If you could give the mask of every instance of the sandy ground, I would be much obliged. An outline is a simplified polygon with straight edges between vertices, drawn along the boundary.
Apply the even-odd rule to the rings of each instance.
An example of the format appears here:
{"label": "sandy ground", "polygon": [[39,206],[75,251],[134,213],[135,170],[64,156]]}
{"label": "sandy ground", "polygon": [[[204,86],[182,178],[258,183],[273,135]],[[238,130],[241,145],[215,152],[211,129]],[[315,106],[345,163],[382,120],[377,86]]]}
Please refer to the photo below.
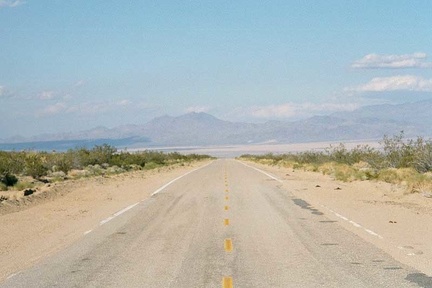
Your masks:
{"label": "sandy ground", "polygon": [[100,221],[128,206],[149,197],[156,190],[173,179],[197,167],[206,165],[209,161],[203,161],[184,166],[174,166],[151,170],[126,173],[108,177],[99,177],[82,179],[53,184],[49,187],[42,188],[34,195],[23,198],[19,201],[14,201],[0,204],[0,281],[12,274],[32,265],[40,259],[66,247],[83,236],[85,232],[98,226]]}
{"label": "sandy ground", "polygon": [[[197,167],[205,165],[209,161],[195,163],[190,166],[165,168],[158,171],[142,171],[118,175],[107,178],[101,177],[58,183],[49,188],[49,192],[39,192],[19,202],[20,205],[0,204],[0,281],[8,276],[33,264],[42,258],[66,247],[83,236],[85,232],[98,226],[101,220],[130,205],[147,198],[156,190],[171,180]],[[315,209],[359,236],[381,248],[398,260],[422,271],[432,276],[432,199],[416,194],[404,195],[404,188],[384,183],[366,181],[349,183],[341,183],[319,173],[296,171],[290,169],[249,163],[249,164],[271,173],[282,180],[281,186],[311,204],[311,209]]]}
{"label": "sandy ground", "polygon": [[307,172],[274,166],[270,166],[248,162],[248,164],[268,172],[282,180],[283,187],[310,204],[312,209],[316,209],[328,216],[331,220],[338,221],[341,225],[390,254],[397,260],[417,269],[432,277],[432,199],[419,194],[406,194],[404,187],[381,182],[365,181],[359,181],[348,183],[336,181],[329,176],[313,172]]}

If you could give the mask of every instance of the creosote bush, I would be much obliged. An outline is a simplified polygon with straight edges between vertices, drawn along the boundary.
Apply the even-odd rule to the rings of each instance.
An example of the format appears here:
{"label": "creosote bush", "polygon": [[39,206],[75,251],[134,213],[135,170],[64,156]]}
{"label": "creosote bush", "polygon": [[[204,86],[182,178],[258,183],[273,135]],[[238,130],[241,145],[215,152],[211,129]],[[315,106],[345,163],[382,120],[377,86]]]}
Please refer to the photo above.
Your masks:
{"label": "creosote bush", "polygon": [[35,180],[44,181],[61,181],[70,177],[86,177],[98,175],[108,175],[122,173],[128,171],[147,169],[151,169],[167,165],[178,163],[182,163],[211,158],[209,155],[200,155],[196,154],[184,155],[176,152],[170,153],[165,153],[157,151],[143,151],[137,152],[119,151],[114,147],[107,144],[102,144],[89,149],[82,147],[71,149],[65,152],[58,152],[16,151],[0,151],[0,190],[6,190],[12,186],[17,189],[34,185],[30,182],[22,182],[18,181],[21,177],[30,176]]}
{"label": "creosote bush", "polygon": [[374,148],[367,145],[359,145],[352,149],[347,149],[343,143],[335,146],[331,146],[323,151],[310,151],[295,153],[276,155],[270,153],[263,155],[253,155],[247,154],[240,157],[241,158],[272,165],[277,165],[294,169],[319,172],[326,175],[332,175],[336,179],[347,182],[358,180],[378,180],[398,184],[404,184],[412,191],[420,191],[432,188],[432,165],[432,140],[426,140],[420,136],[415,139],[405,139],[403,131],[398,135],[392,136],[384,136],[379,148]]}

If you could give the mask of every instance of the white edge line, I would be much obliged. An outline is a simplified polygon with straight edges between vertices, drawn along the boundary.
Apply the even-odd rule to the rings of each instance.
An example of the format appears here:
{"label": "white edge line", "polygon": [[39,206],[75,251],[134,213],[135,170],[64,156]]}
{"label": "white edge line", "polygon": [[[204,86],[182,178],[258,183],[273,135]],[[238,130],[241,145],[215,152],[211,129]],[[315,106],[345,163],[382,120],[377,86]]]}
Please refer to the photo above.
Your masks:
{"label": "white edge line", "polygon": [[155,191],[150,195],[153,196],[157,194],[175,182],[180,179],[196,171],[204,168],[208,166],[213,163],[213,161],[203,166],[188,172],[172,180]]}
{"label": "white edge line", "polygon": [[269,177],[281,183],[283,183],[283,181],[272,175],[262,170],[239,161],[239,162],[245,166],[253,169],[263,174],[264,174]]}
{"label": "white edge line", "polygon": [[21,272],[17,272],[12,274],[11,274],[5,279],[8,280],[19,274]]}
{"label": "white edge line", "polygon": [[89,230],[85,232],[84,231],[84,235],[86,235],[92,232],[94,230]]}
{"label": "white edge line", "polygon": [[116,217],[122,214],[131,209],[140,203],[141,202],[137,202],[137,203],[131,205],[119,211],[114,214],[112,214]]}
{"label": "white edge line", "polygon": [[127,207],[115,213],[111,216],[105,219],[100,222],[100,225],[103,225],[115,218],[119,216],[127,211],[131,209],[140,203],[141,202],[137,202],[137,203],[130,205]]}
{"label": "white edge line", "polygon": [[114,216],[111,216],[105,219],[100,222],[100,225],[103,225],[108,222],[115,218]]}
{"label": "white edge line", "polygon": [[372,235],[381,239],[383,239],[384,238],[380,235],[371,230],[366,228],[355,222],[340,214],[334,211],[326,206],[321,204],[321,207],[323,207],[332,213],[337,217],[342,219],[346,221],[352,225],[358,228],[362,228],[365,231],[371,235]]}
{"label": "white edge line", "polygon": [[362,228],[363,227],[359,224],[351,220],[349,220],[349,224],[350,223],[354,226],[358,228]]}

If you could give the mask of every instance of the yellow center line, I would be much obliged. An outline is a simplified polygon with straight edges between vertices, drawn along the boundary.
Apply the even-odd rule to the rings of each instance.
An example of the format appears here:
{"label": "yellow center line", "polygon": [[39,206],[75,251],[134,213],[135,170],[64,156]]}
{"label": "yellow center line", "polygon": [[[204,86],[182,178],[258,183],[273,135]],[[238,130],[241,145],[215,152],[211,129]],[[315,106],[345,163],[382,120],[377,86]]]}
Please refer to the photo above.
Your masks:
{"label": "yellow center line", "polygon": [[225,189],[225,192],[229,192],[229,190],[227,189]]}
{"label": "yellow center line", "polygon": [[230,224],[230,220],[228,219],[224,219],[224,225],[227,226]]}
{"label": "yellow center line", "polygon": [[227,200],[228,202],[229,198],[228,196],[227,196],[225,196],[225,200]]}
{"label": "yellow center line", "polygon": [[233,284],[232,277],[223,277],[222,284],[222,288],[233,288]]}
{"label": "yellow center line", "polygon": [[226,252],[231,252],[233,250],[233,246],[232,241],[230,238],[226,238],[224,242],[224,247]]}
{"label": "yellow center line", "polygon": [[229,210],[229,206],[225,206],[224,209],[225,210]]}

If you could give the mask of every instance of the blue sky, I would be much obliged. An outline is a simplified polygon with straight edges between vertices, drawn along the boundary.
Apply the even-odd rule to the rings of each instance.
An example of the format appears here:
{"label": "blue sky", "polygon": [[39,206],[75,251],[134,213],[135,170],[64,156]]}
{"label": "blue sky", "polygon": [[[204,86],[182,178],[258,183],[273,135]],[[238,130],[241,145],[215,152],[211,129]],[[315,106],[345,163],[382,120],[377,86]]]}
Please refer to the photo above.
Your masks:
{"label": "blue sky", "polygon": [[83,130],[98,126],[112,127],[124,124],[141,124],[163,114],[178,115],[193,111],[210,113],[225,120],[259,122],[275,119],[292,120],[340,111],[352,110],[365,105],[408,102],[432,98],[432,1],[358,1],[341,0],[317,1],[114,1],[72,1],[0,0],[0,138]]}

